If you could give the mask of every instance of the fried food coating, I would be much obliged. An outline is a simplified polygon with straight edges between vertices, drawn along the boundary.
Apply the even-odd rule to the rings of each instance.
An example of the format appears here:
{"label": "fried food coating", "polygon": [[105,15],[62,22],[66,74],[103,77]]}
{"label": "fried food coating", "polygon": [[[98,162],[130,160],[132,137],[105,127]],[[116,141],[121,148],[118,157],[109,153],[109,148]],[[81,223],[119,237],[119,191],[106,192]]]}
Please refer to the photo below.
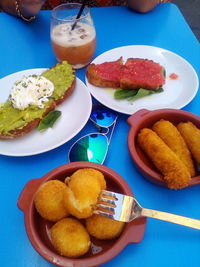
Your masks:
{"label": "fried food coating", "polygon": [[100,171],[90,168],[84,168],[78,170],[72,174],[70,178],[67,178],[67,193],[65,194],[65,198],[64,202],[67,209],[70,213],[77,218],[81,219],[82,218],[86,218],[92,215],[94,207],[97,203],[99,195],[102,189],[106,189],[106,182],[103,175]]}
{"label": "fried food coating", "polygon": [[121,233],[126,223],[118,221],[96,214],[93,214],[92,216],[86,219],[86,228],[89,233],[89,234],[98,239],[103,239],[101,240],[109,239],[113,239],[119,236]]}
{"label": "fried food coating", "polygon": [[177,125],[177,127],[179,131],[183,137],[191,152],[193,157],[197,162],[199,165],[200,163],[200,129],[195,126],[192,122],[182,122]]}
{"label": "fried food coating", "polygon": [[191,179],[191,176],[187,168],[174,152],[171,150],[153,130],[147,128],[143,128],[138,135],[138,142],[141,148],[148,156],[152,161],[157,168],[163,175],[163,177],[169,188],[174,189],[180,189],[186,187],[189,183]]}
{"label": "fried food coating", "polygon": [[54,247],[58,252],[61,255],[73,258],[76,258],[81,256],[85,254],[89,249],[91,244],[89,235],[84,226],[77,220],[73,218],[65,218],[55,223],[51,229],[51,235],[52,243]]}
{"label": "fried food coating", "polygon": [[67,188],[67,186],[62,182],[58,180],[50,180],[41,185],[37,191],[34,198],[34,203],[37,210],[41,217],[42,217],[50,221],[56,222],[57,221],[69,215],[69,213],[66,208],[64,204],[64,192],[66,192]]}
{"label": "fried food coating", "polygon": [[158,135],[169,147],[179,158],[186,166],[191,175],[191,176],[195,176],[195,169],[191,154],[183,138],[177,128],[169,121],[161,119],[161,120],[156,122],[153,126],[152,128]]}

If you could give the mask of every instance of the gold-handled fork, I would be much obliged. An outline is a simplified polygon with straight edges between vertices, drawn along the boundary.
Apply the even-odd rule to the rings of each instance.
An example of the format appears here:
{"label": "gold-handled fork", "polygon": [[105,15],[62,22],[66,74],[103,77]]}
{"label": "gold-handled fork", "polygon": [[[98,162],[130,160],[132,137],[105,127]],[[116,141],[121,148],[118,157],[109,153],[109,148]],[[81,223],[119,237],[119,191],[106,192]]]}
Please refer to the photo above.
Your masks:
{"label": "gold-handled fork", "polygon": [[129,222],[139,217],[144,216],[153,218],[174,223],[182,225],[200,230],[200,220],[190,218],[186,217],[165,212],[144,208],[140,205],[134,197],[129,196],[109,191],[103,189],[100,195],[98,205],[97,203],[97,208],[94,212],[95,214],[99,214],[107,217],[112,219],[124,222]]}

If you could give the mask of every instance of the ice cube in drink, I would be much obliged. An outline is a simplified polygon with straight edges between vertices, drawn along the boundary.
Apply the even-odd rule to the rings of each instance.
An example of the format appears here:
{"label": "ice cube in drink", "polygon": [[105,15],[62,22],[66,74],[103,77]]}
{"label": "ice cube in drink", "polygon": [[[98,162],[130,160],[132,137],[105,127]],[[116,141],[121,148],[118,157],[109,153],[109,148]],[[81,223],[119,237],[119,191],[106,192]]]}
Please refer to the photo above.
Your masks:
{"label": "ice cube in drink", "polygon": [[65,60],[69,63],[76,69],[81,68],[85,66],[90,63],[94,54],[96,46],[96,37],[95,28],[88,24],[80,22],[78,22],[72,31],[72,27],[73,23],[69,22],[61,24],[52,27],[51,36],[52,46],[58,61],[62,61]]}

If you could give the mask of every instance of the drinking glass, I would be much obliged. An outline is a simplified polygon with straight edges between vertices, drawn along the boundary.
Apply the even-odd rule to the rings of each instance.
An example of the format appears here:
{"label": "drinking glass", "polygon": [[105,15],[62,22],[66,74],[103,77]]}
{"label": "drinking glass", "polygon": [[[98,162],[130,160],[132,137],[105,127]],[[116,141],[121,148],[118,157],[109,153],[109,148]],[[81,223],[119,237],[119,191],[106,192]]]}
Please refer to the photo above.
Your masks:
{"label": "drinking glass", "polygon": [[53,9],[51,15],[51,39],[52,47],[54,51],[56,57],[59,62],[65,60],[72,65],[74,69],[78,69],[83,67],[87,65],[91,62],[95,51],[96,45],[96,33],[94,25],[92,18],[90,14],[90,9],[87,7],[84,8],[80,18],[76,19],[78,13],[81,7],[81,4],[75,3],[68,3],[66,4],[62,4]]}

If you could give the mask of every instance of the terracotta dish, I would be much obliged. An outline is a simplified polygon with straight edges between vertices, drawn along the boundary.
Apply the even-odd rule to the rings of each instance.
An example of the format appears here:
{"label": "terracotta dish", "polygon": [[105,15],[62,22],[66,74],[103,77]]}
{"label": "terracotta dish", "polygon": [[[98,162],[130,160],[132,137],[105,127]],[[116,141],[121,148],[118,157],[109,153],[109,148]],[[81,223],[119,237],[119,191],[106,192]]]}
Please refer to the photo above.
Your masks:
{"label": "terracotta dish", "polygon": [[[185,122],[190,121],[195,124],[200,129],[200,118],[192,113],[183,110],[173,109],[160,109],[151,111],[144,109],[142,109],[130,116],[127,121],[130,125],[130,129],[128,135],[128,147],[132,158],[139,170],[146,179],[155,184],[160,186],[167,187],[167,184],[164,182],[162,174],[159,172],[153,164],[143,152],[140,148],[137,142],[137,135],[141,129],[146,127],[151,128],[153,124],[157,121],[161,119],[169,120],[171,122],[176,125],[180,122]],[[196,176],[191,179],[189,186],[193,186],[200,183],[200,172],[196,169]]]}
{"label": "terracotta dish", "polygon": [[58,266],[72,266],[76,267],[85,266],[89,267],[101,265],[116,256],[124,247],[130,243],[139,243],[143,239],[146,223],[146,218],[144,217],[139,218],[131,222],[126,224],[125,228],[119,238],[107,241],[97,240],[91,238],[92,244],[90,251],[82,257],[77,259],[73,259],[58,255],[51,243],[49,232],[52,223],[48,222],[40,217],[35,208],[33,200],[35,193],[41,184],[52,179],[58,179],[62,180],[80,168],[94,168],[100,171],[104,174],[107,184],[107,189],[132,196],[133,194],[127,182],[118,174],[116,172],[105,166],[94,163],[84,162],[75,162],[66,164],[54,169],[39,179],[33,179],[28,182],[21,193],[18,200],[18,206],[24,213],[25,228],[30,241],[37,252],[48,261]]}

